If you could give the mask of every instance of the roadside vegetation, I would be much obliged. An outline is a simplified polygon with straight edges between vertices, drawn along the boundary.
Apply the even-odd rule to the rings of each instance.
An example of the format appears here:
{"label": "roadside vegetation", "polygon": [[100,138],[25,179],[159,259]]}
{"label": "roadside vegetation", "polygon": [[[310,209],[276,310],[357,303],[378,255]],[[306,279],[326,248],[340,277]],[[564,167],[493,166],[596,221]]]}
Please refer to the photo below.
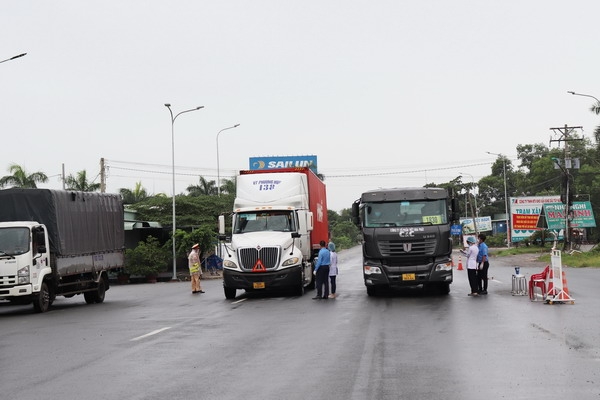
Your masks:
{"label": "roadside vegetation", "polygon": [[[584,252],[575,251],[570,253],[562,251],[562,245],[560,242],[557,250],[561,250],[561,256],[562,264],[569,267],[581,268],[588,267],[600,268],[600,248],[597,246],[590,251]],[[490,248],[490,255],[499,257],[525,254],[538,255],[538,260],[550,264],[551,262],[551,257],[552,245],[547,245],[544,247],[530,245],[532,246],[523,246],[507,248]]]}

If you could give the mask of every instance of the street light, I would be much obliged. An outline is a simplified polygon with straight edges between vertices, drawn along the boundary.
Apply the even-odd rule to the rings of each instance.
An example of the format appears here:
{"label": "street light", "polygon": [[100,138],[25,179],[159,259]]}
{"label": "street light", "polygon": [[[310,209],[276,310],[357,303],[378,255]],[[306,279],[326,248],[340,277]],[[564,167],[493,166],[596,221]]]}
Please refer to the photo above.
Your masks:
{"label": "street light", "polygon": [[7,61],[14,60],[14,59],[22,57],[26,55],[28,53],[24,53],[17,55],[7,59],[0,61],[0,63],[3,63]]}
{"label": "street light", "polygon": [[[476,220],[478,217],[477,204],[477,200],[475,194],[473,194],[475,206],[475,209],[473,213],[472,211],[473,217],[474,228],[475,230],[477,236],[479,233],[477,228],[477,224]],[[473,188],[475,185],[474,179],[473,175],[467,173],[459,172],[461,174],[467,175],[471,176],[472,180]]]}
{"label": "street light", "polygon": [[241,124],[235,124],[234,126],[228,127],[220,130],[217,134],[216,138],[217,156],[217,182],[218,196],[220,196],[220,187],[221,189],[220,180],[220,176],[219,155],[219,134],[224,131],[238,127]]}
{"label": "street light", "polygon": [[506,158],[500,154],[498,154],[490,152],[486,152],[487,154],[494,155],[500,157],[502,157],[503,165],[504,183],[505,205],[506,226],[507,230],[507,247],[511,248],[510,247],[511,240],[510,231],[510,221],[508,209],[507,185],[506,166]]}
{"label": "street light", "polygon": [[588,97],[595,99],[599,106],[600,106],[600,100],[599,100],[595,97],[591,95],[577,93],[573,91],[569,91],[566,93],[569,93],[573,95],[579,96]]}
{"label": "street light", "polygon": [[181,114],[189,112],[198,110],[204,108],[204,106],[198,106],[198,107],[180,112],[174,116],[169,103],[164,104],[169,110],[171,116],[172,134],[172,197],[173,195],[172,204],[172,243],[173,265],[173,275],[172,280],[177,280],[176,271],[176,240],[175,236],[176,226],[176,216],[175,193],[175,163],[174,140],[174,123],[176,118]]}

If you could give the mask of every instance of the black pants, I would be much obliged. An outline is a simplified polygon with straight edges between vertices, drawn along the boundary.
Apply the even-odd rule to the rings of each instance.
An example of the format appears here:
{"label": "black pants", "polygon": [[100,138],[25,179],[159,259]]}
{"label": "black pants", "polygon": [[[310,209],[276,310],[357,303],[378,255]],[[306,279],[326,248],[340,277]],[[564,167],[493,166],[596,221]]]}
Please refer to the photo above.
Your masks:
{"label": "black pants", "polygon": [[[327,298],[329,295],[329,279],[328,281],[329,273],[329,265],[323,265],[318,268],[316,275],[316,279],[317,297],[323,297]],[[324,285],[324,291],[322,290]]]}
{"label": "black pants", "polygon": [[330,281],[331,293],[334,294],[336,293],[336,275],[332,275],[334,276],[329,276]]}
{"label": "black pants", "polygon": [[486,261],[484,262],[479,264],[478,279],[478,292],[485,291],[487,292],[488,282],[488,275],[489,263],[490,262]]}
{"label": "black pants", "polygon": [[478,280],[477,269],[471,269],[467,269],[469,283],[471,289],[471,293],[477,293],[478,291]]}

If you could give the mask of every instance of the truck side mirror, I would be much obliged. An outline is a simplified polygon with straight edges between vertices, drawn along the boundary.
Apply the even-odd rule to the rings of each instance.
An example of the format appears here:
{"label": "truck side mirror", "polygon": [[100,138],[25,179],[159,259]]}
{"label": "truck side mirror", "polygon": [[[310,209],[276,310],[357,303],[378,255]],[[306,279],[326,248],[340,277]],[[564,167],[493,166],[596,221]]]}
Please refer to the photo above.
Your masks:
{"label": "truck side mirror", "polygon": [[352,204],[351,209],[352,222],[356,225],[360,225],[359,210],[359,199]]}
{"label": "truck side mirror", "polygon": [[44,245],[40,245],[38,246],[37,247],[37,252],[41,254],[46,253],[47,249],[46,251],[46,246]]}

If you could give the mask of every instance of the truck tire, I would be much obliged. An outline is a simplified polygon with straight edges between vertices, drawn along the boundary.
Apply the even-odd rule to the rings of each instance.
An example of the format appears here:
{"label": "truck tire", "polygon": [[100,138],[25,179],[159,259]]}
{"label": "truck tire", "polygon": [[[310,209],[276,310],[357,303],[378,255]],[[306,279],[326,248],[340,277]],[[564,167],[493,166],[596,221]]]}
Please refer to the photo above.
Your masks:
{"label": "truck tire", "polygon": [[227,299],[235,299],[236,295],[236,289],[234,288],[224,287],[224,292],[226,300]]}
{"label": "truck tire", "polygon": [[48,286],[45,281],[41,284],[39,293],[36,294],[33,299],[33,303],[34,311],[38,313],[42,313],[47,312],[50,306],[50,302],[51,294]]}
{"label": "truck tire", "polygon": [[102,303],[105,298],[106,287],[105,278],[103,277],[99,280],[98,285],[95,291],[84,292],[84,298],[87,304]]}
{"label": "truck tire", "polygon": [[374,286],[368,286],[366,287],[367,291],[367,295],[370,296],[376,296],[378,292],[377,288]]}
{"label": "truck tire", "polygon": [[450,293],[450,283],[444,282],[439,284],[439,293],[442,295],[446,295]]}

